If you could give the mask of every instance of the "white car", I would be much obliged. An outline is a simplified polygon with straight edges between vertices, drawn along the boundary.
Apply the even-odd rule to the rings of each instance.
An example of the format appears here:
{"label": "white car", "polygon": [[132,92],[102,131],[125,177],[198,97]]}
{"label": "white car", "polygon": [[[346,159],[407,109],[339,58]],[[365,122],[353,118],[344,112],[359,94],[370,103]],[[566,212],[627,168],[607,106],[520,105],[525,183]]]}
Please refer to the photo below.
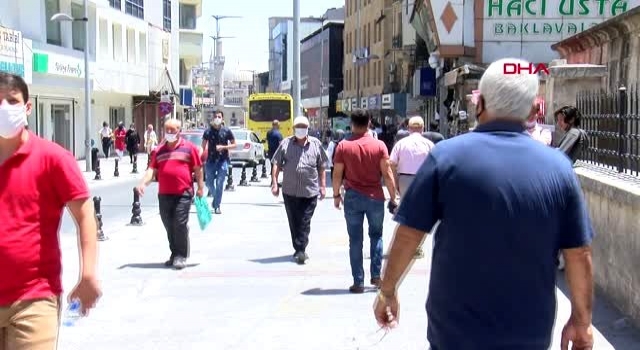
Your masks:
{"label": "white car", "polygon": [[234,128],[230,128],[233,134],[236,142],[236,148],[229,151],[231,163],[234,165],[247,165],[251,166],[261,164],[265,161],[265,149],[264,144],[265,140],[260,140],[257,134],[248,129]]}

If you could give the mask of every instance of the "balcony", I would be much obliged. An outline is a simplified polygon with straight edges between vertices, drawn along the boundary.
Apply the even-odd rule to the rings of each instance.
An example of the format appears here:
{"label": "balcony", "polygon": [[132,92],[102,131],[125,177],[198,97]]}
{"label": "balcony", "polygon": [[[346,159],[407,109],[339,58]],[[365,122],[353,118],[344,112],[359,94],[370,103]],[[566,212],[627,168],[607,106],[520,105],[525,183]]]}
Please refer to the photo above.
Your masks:
{"label": "balcony", "polygon": [[202,0],[180,0],[179,9],[179,30],[196,30],[196,22],[198,18],[202,15]]}
{"label": "balcony", "polygon": [[180,30],[179,37],[179,55],[180,59],[184,60],[185,64],[189,69],[194,66],[200,65],[202,61],[202,55],[203,35],[201,32],[194,30]]}

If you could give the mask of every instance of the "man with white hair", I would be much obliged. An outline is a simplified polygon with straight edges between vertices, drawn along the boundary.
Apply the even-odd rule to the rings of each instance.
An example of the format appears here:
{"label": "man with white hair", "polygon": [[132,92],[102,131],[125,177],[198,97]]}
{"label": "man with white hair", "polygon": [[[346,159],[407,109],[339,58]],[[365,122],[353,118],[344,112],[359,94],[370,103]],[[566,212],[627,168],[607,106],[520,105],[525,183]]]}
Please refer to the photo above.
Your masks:
{"label": "man with white hair", "polygon": [[[435,145],[429,140],[421,135],[424,130],[424,122],[422,117],[418,116],[413,116],[408,120],[408,125],[409,136],[403,138],[396,143],[393,148],[390,155],[390,164],[393,171],[397,192],[400,196],[401,200],[415,177],[415,175],[429,153]],[[422,258],[424,254],[420,246],[416,252],[416,258]]]}
{"label": "man with white hair", "polygon": [[503,68],[506,63],[528,66],[528,62],[517,59],[503,59],[490,64],[479,83],[480,96],[477,107],[478,125],[474,131],[439,143],[429,154],[403,198],[395,218],[398,224],[374,309],[376,320],[384,327],[394,327],[398,321],[397,289],[423,236],[440,222],[434,238],[432,266],[427,304],[428,338],[432,349],[515,349],[540,350],[550,348],[556,313],[556,273],[557,255],[560,250],[565,259],[572,313],[562,332],[562,348],[567,350],[570,341],[575,349],[593,349],[592,315],[593,283],[590,246],[594,233],[579,182],[568,159],[561,153],[534,140],[525,132],[525,123],[534,105],[539,86],[537,75],[523,74],[504,75]]}

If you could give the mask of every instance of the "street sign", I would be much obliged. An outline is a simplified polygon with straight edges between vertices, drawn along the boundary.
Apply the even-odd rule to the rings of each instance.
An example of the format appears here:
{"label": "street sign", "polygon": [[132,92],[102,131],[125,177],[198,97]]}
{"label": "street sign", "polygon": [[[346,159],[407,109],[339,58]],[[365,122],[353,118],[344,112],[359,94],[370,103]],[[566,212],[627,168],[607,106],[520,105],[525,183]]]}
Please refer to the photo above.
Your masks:
{"label": "street sign", "polygon": [[171,114],[173,111],[173,104],[169,102],[161,102],[158,104],[159,112],[162,116],[163,115]]}

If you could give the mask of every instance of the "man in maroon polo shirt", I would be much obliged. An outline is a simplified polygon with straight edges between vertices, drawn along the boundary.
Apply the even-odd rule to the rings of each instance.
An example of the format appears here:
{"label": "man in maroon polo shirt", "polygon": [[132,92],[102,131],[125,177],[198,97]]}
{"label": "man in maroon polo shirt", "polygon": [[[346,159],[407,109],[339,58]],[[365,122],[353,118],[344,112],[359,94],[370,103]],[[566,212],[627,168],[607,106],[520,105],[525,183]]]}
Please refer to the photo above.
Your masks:
{"label": "man in maroon polo shirt", "polygon": [[193,195],[192,173],[196,173],[197,185],[196,196],[203,197],[203,184],[202,163],[199,150],[194,144],[180,137],[181,122],[175,119],[170,119],[165,124],[165,141],[153,152],[150,166],[137,190],[142,195],[146,186],[156,177],[159,185],[158,195],[160,216],[167,233],[171,254],[169,260],[165,261],[165,266],[179,270],[186,267],[186,260],[189,255],[189,229],[188,224]]}
{"label": "man in maroon polo shirt", "polygon": [[[354,284],[348,289],[352,293],[364,293],[363,242],[363,227],[365,215],[367,219],[371,259],[370,272],[372,285],[379,287],[383,252],[383,244],[382,239],[385,210],[384,206],[385,198],[381,182],[382,177],[390,195],[390,200],[395,207],[396,196],[394,179],[390,165],[387,147],[383,142],[371,136],[368,128],[371,118],[370,112],[364,110],[354,110],[351,117],[352,136],[340,142],[336,148],[334,157],[333,182],[334,206],[339,209],[344,203],[344,212],[349,238],[349,251],[352,274]],[[344,198],[340,195],[340,189],[344,182],[345,191]]]}
{"label": "man in maroon polo shirt", "polygon": [[80,261],[80,280],[69,296],[69,300],[78,300],[81,304],[81,312],[86,315],[89,309],[93,308],[101,293],[96,276],[96,225],[93,206],[86,183],[72,154],[55,143],[42,139],[25,129],[28,114],[32,111],[27,84],[18,76],[0,73],[0,223],[0,319],[0,350],[51,350],[56,348],[59,324],[62,287],[61,276],[62,268],[59,238],[59,230],[63,209],[68,207],[78,226]]}

